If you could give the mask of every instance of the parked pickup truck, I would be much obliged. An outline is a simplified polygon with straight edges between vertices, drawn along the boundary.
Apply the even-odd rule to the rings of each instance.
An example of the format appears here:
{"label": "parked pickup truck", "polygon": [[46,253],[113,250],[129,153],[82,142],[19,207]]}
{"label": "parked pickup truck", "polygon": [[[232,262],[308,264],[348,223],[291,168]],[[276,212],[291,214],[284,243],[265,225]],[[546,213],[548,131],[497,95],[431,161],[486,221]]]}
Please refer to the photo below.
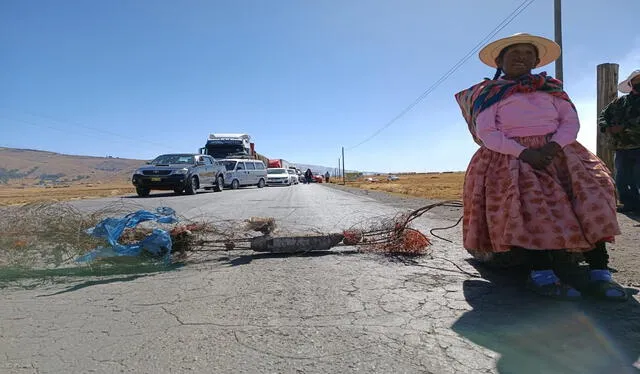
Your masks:
{"label": "parked pickup truck", "polygon": [[187,193],[192,195],[196,193],[198,189],[212,189],[220,192],[224,187],[224,175],[225,167],[211,156],[198,154],[179,154],[163,154],[150,161],[144,166],[134,171],[132,178],[132,183],[136,188],[137,196],[144,197],[149,195],[151,190],[173,190],[175,194]]}

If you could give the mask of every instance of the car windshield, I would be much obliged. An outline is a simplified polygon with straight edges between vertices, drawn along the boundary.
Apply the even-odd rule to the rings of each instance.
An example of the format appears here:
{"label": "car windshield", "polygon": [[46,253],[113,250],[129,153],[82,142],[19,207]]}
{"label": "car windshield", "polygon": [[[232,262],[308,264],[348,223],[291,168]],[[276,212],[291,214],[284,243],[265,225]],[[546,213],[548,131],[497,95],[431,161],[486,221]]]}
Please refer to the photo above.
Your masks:
{"label": "car windshield", "polygon": [[281,168],[271,168],[267,170],[268,175],[269,174],[287,174],[286,170]]}
{"label": "car windshield", "polygon": [[233,156],[245,155],[247,154],[242,145],[228,144],[210,144],[206,146],[207,150],[207,154],[217,159],[222,158],[233,158]]}
{"label": "car windshield", "polygon": [[227,171],[232,171],[234,170],[237,163],[237,161],[232,161],[226,160],[228,161],[222,161],[222,162],[225,167]]}
{"label": "car windshield", "polygon": [[194,164],[194,156],[186,154],[170,154],[164,155],[159,156],[150,163],[153,165],[159,165],[182,164]]}

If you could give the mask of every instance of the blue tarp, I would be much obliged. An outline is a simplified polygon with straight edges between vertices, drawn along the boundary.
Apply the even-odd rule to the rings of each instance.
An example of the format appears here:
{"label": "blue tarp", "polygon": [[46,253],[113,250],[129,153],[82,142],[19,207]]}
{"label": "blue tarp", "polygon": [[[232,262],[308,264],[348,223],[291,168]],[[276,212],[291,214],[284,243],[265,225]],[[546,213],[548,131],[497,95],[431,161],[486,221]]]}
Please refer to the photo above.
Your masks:
{"label": "blue tarp", "polygon": [[128,214],[121,218],[107,218],[100,222],[94,227],[90,228],[86,231],[89,235],[107,240],[109,247],[99,247],[77,258],[75,262],[90,262],[98,258],[121,256],[139,256],[145,251],[157,257],[163,255],[167,261],[170,257],[172,242],[170,234],[165,230],[155,228],[148,236],[136,243],[125,245],[118,243],[118,240],[126,228],[131,228],[145,221],[155,221],[161,223],[173,223],[177,222],[174,210],[168,207],[158,207],[155,214],[145,210],[141,210]]}

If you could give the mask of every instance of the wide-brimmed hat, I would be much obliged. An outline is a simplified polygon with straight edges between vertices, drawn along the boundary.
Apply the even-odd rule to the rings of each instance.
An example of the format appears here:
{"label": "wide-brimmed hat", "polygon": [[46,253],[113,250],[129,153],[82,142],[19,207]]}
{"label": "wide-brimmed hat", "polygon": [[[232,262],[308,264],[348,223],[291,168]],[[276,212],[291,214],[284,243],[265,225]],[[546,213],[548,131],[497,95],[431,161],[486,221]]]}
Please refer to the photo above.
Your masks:
{"label": "wide-brimmed hat", "polygon": [[558,44],[551,40],[546,38],[525,33],[518,33],[511,36],[494,41],[483,48],[479,53],[479,57],[482,62],[491,67],[497,68],[495,60],[503,49],[511,45],[524,43],[534,45],[538,50],[538,57],[540,61],[538,67],[546,65],[554,61],[560,57],[561,53],[561,48]]}
{"label": "wide-brimmed hat", "polygon": [[640,76],[640,70],[634,70],[628,77],[628,78],[618,84],[618,90],[623,93],[630,93],[633,89],[631,81],[635,78],[639,76]]}

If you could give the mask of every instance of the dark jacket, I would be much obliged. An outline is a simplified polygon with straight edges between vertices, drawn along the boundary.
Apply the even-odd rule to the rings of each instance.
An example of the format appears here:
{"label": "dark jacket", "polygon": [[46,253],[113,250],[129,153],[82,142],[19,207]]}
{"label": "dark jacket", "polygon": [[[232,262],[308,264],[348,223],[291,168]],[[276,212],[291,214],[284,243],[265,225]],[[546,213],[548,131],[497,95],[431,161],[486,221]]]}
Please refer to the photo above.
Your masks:
{"label": "dark jacket", "polygon": [[600,114],[598,118],[598,125],[601,132],[606,133],[606,129],[616,125],[620,125],[624,126],[624,130],[617,134],[606,134],[607,140],[611,147],[615,150],[640,148],[640,94],[632,93],[620,97],[610,103]]}

